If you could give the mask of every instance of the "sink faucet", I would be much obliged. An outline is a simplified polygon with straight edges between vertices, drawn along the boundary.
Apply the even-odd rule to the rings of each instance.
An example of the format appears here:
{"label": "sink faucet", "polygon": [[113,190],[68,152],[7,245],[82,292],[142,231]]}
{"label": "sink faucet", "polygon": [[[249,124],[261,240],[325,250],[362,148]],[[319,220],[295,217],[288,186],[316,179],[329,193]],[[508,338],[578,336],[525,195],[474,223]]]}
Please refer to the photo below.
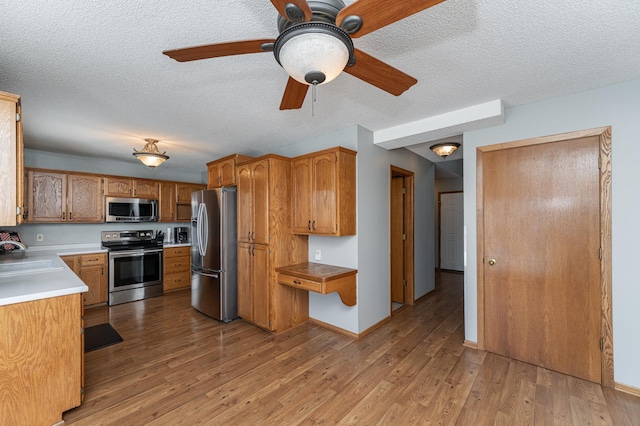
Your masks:
{"label": "sink faucet", "polygon": [[0,241],[0,247],[6,244],[11,244],[17,247],[21,250],[23,250],[23,251],[27,249],[26,245],[20,242],[11,240],[3,240],[5,241]]}

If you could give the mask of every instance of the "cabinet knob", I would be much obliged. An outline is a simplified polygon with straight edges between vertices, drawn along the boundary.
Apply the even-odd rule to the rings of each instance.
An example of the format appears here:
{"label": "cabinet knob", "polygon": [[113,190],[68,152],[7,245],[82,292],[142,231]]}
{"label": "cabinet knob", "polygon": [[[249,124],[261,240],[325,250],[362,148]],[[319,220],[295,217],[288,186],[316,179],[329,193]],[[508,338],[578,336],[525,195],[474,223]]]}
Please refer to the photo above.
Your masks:
{"label": "cabinet knob", "polygon": [[492,258],[493,259],[489,259],[488,262],[488,263],[490,266],[494,266],[496,264],[496,260]]}

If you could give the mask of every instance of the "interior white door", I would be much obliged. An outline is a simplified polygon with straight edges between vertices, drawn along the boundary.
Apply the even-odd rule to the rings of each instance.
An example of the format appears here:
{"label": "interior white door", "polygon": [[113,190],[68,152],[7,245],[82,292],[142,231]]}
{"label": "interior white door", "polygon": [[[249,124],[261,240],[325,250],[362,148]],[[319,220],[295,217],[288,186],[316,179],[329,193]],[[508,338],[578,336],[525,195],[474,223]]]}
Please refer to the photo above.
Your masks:
{"label": "interior white door", "polygon": [[448,270],[463,271],[464,263],[464,237],[463,192],[457,192],[455,193],[444,193],[440,195],[440,268]]}

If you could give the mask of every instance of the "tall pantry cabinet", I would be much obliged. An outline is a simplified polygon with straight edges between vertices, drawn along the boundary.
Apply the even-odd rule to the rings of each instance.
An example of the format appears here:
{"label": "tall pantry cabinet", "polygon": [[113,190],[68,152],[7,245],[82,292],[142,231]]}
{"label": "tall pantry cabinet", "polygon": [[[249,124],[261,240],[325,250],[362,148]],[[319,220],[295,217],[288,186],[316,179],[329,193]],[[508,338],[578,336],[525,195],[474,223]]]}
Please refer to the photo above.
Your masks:
{"label": "tall pantry cabinet", "polygon": [[267,155],[237,165],[238,221],[238,313],[240,317],[270,331],[280,332],[304,322],[308,320],[308,295],[306,291],[284,286],[278,284],[275,268],[282,266],[306,262],[308,258],[307,236],[295,235],[290,230],[291,178],[291,159],[275,155]]}
{"label": "tall pantry cabinet", "polygon": [[14,226],[22,222],[23,207],[23,146],[21,112],[20,97],[9,93],[0,92],[0,153],[0,195],[0,226]]}

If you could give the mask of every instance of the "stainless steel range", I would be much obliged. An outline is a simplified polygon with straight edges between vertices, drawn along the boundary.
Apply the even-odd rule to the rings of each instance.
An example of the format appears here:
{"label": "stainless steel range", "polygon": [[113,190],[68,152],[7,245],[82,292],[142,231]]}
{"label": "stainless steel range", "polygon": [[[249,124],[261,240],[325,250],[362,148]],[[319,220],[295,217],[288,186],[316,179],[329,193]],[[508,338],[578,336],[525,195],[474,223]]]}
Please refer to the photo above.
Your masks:
{"label": "stainless steel range", "polygon": [[101,232],[102,246],[109,250],[109,287],[108,304],[113,305],[163,295],[162,235],[157,238],[152,230],[142,230],[140,231],[105,231]]}

